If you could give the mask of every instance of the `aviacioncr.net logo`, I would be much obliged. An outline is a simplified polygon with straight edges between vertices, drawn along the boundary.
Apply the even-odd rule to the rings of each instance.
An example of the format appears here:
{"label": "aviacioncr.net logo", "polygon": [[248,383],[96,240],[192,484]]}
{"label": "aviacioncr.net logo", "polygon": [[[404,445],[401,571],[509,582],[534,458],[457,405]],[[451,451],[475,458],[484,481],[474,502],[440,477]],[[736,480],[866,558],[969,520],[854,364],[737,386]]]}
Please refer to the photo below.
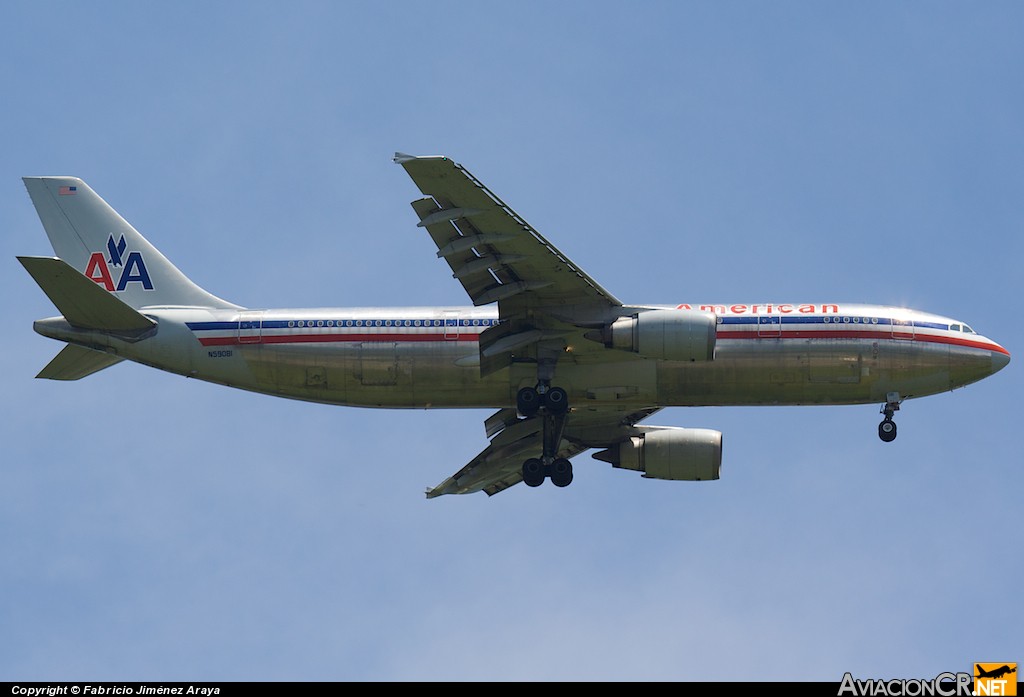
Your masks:
{"label": "aviacioncr.net logo", "polygon": [[[111,292],[125,291],[129,283],[140,283],[145,290],[153,290],[153,285],[141,252],[132,250],[125,255],[127,244],[122,234],[116,242],[112,233],[107,240],[107,254],[100,252],[91,253],[85,272],[87,277]],[[112,270],[119,275],[115,285]]]}
{"label": "aviacioncr.net logo", "polygon": [[857,680],[848,671],[843,677],[837,697],[955,697],[967,697],[972,695],[971,685],[972,677],[970,673],[960,673],[942,672],[932,680],[920,679],[895,679],[887,680],[875,679]]}
{"label": "aviacioncr.net logo", "polygon": [[974,663],[974,670],[975,688],[973,694],[980,697],[985,696],[1014,697],[1017,693],[1017,663]]}

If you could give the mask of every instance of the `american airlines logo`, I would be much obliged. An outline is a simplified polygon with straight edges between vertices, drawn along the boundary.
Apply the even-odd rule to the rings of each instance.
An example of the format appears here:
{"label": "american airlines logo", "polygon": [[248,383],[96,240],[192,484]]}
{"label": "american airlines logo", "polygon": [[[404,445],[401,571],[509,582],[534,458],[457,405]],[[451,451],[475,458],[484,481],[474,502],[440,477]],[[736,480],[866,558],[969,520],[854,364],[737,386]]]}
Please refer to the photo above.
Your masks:
{"label": "american airlines logo", "polygon": [[[124,291],[129,283],[141,283],[144,290],[153,290],[153,285],[141,252],[131,251],[125,256],[127,244],[122,234],[116,242],[110,233],[107,244],[107,253],[95,252],[91,254],[85,272],[87,277],[111,292]],[[117,273],[117,282],[114,281],[114,273]]]}

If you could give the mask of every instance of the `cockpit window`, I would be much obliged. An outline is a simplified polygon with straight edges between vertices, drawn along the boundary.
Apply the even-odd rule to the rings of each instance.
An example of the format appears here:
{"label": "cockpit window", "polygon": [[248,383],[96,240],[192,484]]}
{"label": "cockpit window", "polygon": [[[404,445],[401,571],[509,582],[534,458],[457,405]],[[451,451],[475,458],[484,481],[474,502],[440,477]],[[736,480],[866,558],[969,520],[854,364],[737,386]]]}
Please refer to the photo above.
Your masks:
{"label": "cockpit window", "polygon": [[948,326],[950,331],[967,333],[972,334],[976,333],[971,327],[965,324],[953,323]]}

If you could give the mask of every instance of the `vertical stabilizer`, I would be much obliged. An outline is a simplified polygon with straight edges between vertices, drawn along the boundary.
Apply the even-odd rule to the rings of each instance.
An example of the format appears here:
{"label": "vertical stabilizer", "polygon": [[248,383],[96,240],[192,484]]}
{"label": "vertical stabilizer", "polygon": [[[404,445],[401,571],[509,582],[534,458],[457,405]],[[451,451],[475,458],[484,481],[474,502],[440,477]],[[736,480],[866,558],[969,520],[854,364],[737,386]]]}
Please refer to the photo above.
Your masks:
{"label": "vertical stabilizer", "polygon": [[152,306],[178,305],[223,308],[238,307],[207,292],[191,281],[86,184],[80,179],[72,177],[24,177],[24,182],[56,254],[71,266],[133,308]]}

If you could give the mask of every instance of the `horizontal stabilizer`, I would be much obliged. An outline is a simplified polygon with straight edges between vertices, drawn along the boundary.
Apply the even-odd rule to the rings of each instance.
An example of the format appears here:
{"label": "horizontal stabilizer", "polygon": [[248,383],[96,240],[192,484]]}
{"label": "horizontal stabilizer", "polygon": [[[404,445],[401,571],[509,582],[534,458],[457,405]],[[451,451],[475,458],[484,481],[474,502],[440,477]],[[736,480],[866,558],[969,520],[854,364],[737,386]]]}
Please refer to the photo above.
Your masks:
{"label": "horizontal stabilizer", "polygon": [[60,259],[48,257],[17,257],[22,264],[68,322],[76,328],[98,330],[126,336],[136,336],[154,328],[156,323],[135,310]]}
{"label": "horizontal stabilizer", "polygon": [[46,379],[71,381],[80,379],[118,363],[125,359],[114,355],[71,344],[69,344],[50,361],[36,377]]}

